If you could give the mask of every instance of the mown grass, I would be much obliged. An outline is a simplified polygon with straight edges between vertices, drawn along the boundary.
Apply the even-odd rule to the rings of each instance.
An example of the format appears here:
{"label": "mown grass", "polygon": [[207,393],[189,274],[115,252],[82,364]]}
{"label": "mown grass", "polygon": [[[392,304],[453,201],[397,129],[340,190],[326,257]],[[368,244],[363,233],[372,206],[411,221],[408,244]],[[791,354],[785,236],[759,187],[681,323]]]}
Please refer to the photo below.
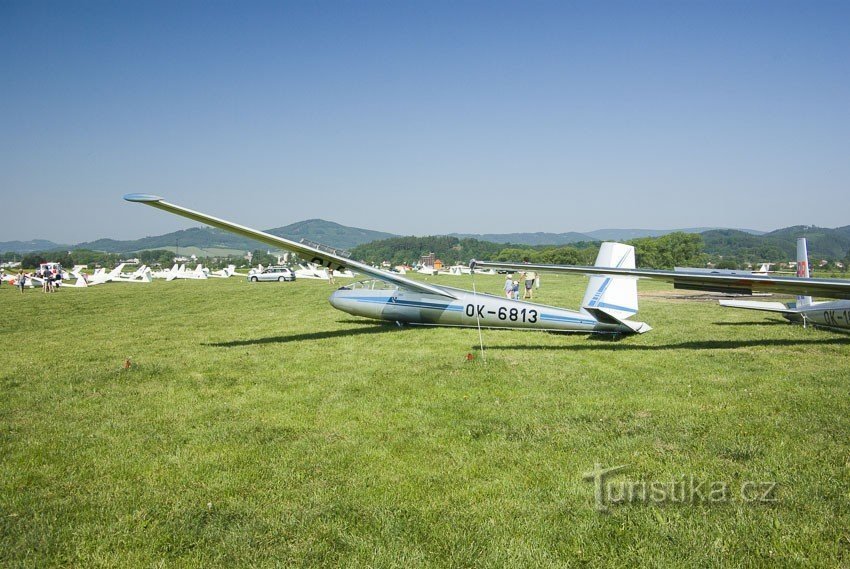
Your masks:
{"label": "mown grass", "polygon": [[[845,335],[788,325],[778,318],[719,308],[715,303],[661,298],[667,286],[643,282],[640,318],[655,327],[651,333],[618,341],[530,332],[484,331],[485,364],[475,330],[385,326],[334,311],[326,301],[332,288],[321,282],[251,284],[235,279],[136,285],[112,284],[50,295],[0,288],[4,319],[0,364],[0,566],[231,566],[236,565],[421,567],[430,566],[850,566],[849,338]],[[616,480],[666,481],[684,476],[727,483],[732,490],[749,480],[777,482],[776,502],[750,503],[744,501],[612,504],[606,514],[594,510],[593,485],[581,478],[596,464],[629,466]],[[540,301],[577,308],[585,279],[546,276]],[[477,288],[499,293],[501,278],[476,277]],[[443,282],[468,288],[471,279],[446,277]]]}

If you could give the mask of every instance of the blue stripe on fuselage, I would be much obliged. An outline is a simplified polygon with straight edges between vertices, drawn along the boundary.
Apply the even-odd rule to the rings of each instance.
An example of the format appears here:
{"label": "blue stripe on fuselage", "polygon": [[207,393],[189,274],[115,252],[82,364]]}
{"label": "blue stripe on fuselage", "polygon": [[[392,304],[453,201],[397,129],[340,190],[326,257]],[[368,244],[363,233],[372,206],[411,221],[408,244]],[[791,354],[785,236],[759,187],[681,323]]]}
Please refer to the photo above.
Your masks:
{"label": "blue stripe on fuselage", "polygon": [[347,299],[359,302],[382,304],[388,304],[407,307],[452,311],[462,311],[463,307],[459,305],[438,303],[431,303],[420,301],[413,301],[400,299],[392,297],[347,297]]}
{"label": "blue stripe on fuselage", "polygon": [[539,318],[543,321],[550,321],[563,322],[583,324],[593,325],[597,324],[597,320],[591,320],[585,319],[578,317],[572,317],[550,314],[542,313]]}

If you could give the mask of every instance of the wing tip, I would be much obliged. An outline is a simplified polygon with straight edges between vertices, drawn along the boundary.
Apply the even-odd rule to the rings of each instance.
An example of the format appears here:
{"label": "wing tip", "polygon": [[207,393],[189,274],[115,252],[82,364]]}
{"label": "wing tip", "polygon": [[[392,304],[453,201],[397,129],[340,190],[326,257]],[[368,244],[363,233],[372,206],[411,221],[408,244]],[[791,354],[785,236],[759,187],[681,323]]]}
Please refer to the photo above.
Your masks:
{"label": "wing tip", "polygon": [[145,203],[162,201],[164,199],[159,196],[149,194],[131,193],[123,196],[123,199],[130,202],[134,202]]}

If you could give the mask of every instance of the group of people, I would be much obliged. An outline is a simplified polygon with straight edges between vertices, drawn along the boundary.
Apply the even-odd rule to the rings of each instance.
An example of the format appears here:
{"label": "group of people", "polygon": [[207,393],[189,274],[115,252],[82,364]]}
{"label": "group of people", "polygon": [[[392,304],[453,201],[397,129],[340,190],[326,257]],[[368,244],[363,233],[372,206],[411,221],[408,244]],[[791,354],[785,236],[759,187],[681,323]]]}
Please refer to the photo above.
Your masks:
{"label": "group of people", "polygon": [[10,274],[0,273],[0,286],[5,280],[14,286],[18,288],[22,294],[26,286],[31,283],[34,276],[42,281],[42,291],[46,293],[55,292],[61,284],[62,278],[61,273],[55,269],[53,270],[36,271],[35,276],[25,273],[21,270],[14,278],[10,278]]}
{"label": "group of people", "polygon": [[519,300],[519,292],[522,287],[524,290],[523,299],[533,300],[534,288],[540,288],[540,280],[538,275],[534,271],[520,272],[517,280],[513,280],[511,274],[507,274],[504,287],[506,298],[514,300]]}
{"label": "group of people", "polygon": [[51,293],[56,291],[61,284],[61,274],[54,270],[55,271],[44,271],[40,277],[42,280],[42,291],[46,293]]}

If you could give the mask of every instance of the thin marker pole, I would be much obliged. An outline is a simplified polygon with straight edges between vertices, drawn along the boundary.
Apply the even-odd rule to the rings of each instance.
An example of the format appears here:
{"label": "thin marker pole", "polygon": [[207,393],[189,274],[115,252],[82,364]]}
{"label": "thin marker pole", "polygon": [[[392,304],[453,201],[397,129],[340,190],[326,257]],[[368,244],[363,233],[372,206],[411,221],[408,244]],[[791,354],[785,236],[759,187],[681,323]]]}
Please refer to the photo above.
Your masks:
{"label": "thin marker pole", "polygon": [[[476,307],[476,314],[477,324],[480,346],[482,356],[482,360],[486,365],[486,357],[483,343],[483,339],[481,327],[480,322],[480,316]],[[474,296],[477,302],[477,293],[475,284],[474,273],[474,269],[472,269],[472,283]]]}

